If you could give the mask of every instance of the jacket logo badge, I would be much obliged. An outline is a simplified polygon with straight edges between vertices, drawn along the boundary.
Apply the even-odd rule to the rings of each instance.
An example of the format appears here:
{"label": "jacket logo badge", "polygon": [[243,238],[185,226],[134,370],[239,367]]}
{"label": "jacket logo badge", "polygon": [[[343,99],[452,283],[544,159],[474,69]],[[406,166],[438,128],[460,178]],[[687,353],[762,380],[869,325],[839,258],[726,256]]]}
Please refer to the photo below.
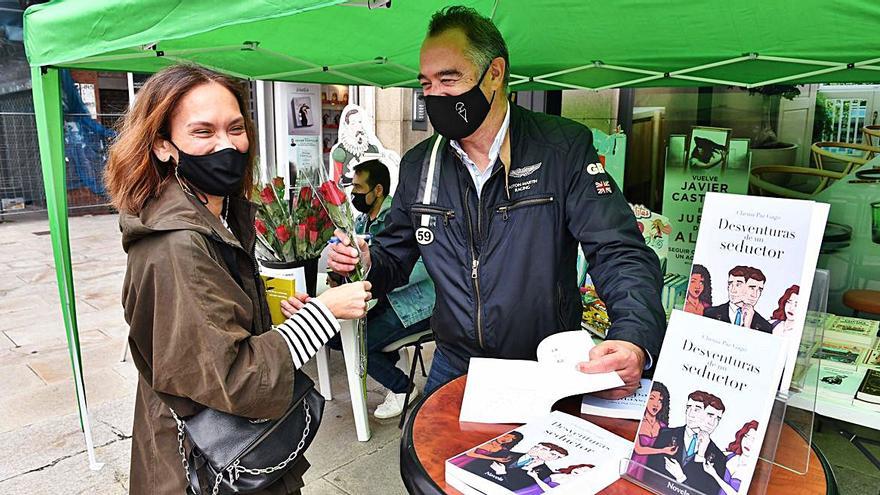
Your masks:
{"label": "jacket logo badge", "polygon": [[591,163],[586,166],[586,169],[589,174],[594,175],[600,174],[606,172],[604,166],[599,162]]}
{"label": "jacket logo badge", "polygon": [[597,193],[601,195],[608,194],[612,193],[612,189],[609,181],[596,181],[595,185]]}
{"label": "jacket logo badge", "polygon": [[455,108],[458,113],[463,120],[464,120],[466,124],[468,122],[466,112],[466,108],[463,102],[460,101],[456,103]]}
{"label": "jacket logo badge", "polygon": [[434,234],[429,228],[425,227],[419,227],[415,232],[415,237],[417,242],[421,245],[426,245],[431,244],[434,240]]}
{"label": "jacket logo badge", "polygon": [[511,170],[508,177],[515,178],[520,178],[525,177],[530,175],[542,167],[542,162],[538,162],[538,163],[531,165]]}

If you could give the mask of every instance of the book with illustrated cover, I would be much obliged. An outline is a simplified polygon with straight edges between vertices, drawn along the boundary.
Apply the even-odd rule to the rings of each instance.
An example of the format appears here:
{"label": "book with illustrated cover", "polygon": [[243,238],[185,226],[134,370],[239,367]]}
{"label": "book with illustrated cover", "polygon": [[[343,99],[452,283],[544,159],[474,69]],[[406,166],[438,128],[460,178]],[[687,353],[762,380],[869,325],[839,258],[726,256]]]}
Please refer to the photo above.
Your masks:
{"label": "book with illustrated cover", "polygon": [[672,314],[657,364],[651,391],[637,434],[631,461],[626,471],[627,477],[657,493],[679,495],[697,490],[705,494],[733,493],[747,494],[767,430],[786,356],[781,336],[760,332],[730,333],[728,324],[677,310]]}
{"label": "book with illustrated cover", "polygon": [[785,372],[780,383],[780,390],[788,390],[796,362],[796,357],[804,326],[820,247],[829,208],[827,204],[809,201],[762,197],[750,197],[745,202],[742,196],[707,192],[702,214],[684,310],[699,315],[727,323],[727,332],[748,329],[783,336],[787,354]]}
{"label": "book with illustrated cover", "polygon": [[447,460],[445,464],[445,481],[466,495],[534,495],[544,493],[578,495],[588,495],[598,492],[619,478],[620,460],[628,455],[632,447],[631,442],[587,421],[555,410],[543,417],[494,438]]}
{"label": "book with illustrated cover", "polygon": [[853,369],[857,368],[863,361],[870,351],[870,349],[855,343],[827,340],[823,340],[821,344],[813,354],[813,358],[818,359],[832,363],[840,367],[844,366]]}
{"label": "book with illustrated cover", "polygon": [[640,379],[639,387],[634,394],[615,400],[604,399],[587,394],[583,395],[581,406],[581,413],[605,417],[628,419],[641,419],[648,397],[651,386],[651,379]]}
{"label": "book with illustrated cover", "polygon": [[825,337],[829,340],[851,342],[870,347],[875,343],[880,322],[853,317],[830,315],[825,323]]}
{"label": "book with illustrated cover", "polygon": [[866,407],[880,412],[880,371],[872,369],[868,369],[854,397],[853,404],[862,407]]}

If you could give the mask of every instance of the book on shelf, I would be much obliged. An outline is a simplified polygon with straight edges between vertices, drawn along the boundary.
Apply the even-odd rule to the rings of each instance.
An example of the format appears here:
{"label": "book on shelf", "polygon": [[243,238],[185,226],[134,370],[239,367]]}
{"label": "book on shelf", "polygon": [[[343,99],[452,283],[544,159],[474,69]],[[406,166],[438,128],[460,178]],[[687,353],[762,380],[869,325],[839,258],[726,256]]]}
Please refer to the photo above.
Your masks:
{"label": "book on shelf", "polygon": [[616,400],[604,399],[587,394],[582,398],[581,409],[581,413],[605,417],[637,420],[642,418],[642,413],[645,408],[651,386],[651,379],[640,379],[639,387],[634,394]]}
{"label": "book on shelf", "polygon": [[866,370],[842,366],[836,366],[832,363],[822,362],[815,362],[807,372],[806,389],[810,390],[817,385],[819,395],[823,397],[841,400],[849,400],[853,399],[865,375]]}
{"label": "book on shelf", "polygon": [[761,450],[786,358],[781,336],[763,332],[730,332],[729,324],[676,310],[672,314],[657,364],[651,391],[637,435],[631,461],[626,471],[627,477],[657,493],[678,495],[696,490],[708,495],[723,493],[747,493]]}
{"label": "book on shelf", "polygon": [[853,400],[853,404],[880,412],[880,370],[872,369],[867,369]]}
{"label": "book on shelf", "polygon": [[632,447],[631,442],[587,421],[558,411],[554,411],[448,459],[445,464],[445,481],[466,495],[513,495],[549,493],[563,495],[588,495],[598,492],[619,478],[620,460],[628,455]]}
{"label": "book on shelf", "polygon": [[880,347],[880,342],[875,347],[866,353],[865,358],[863,362],[863,366],[880,370]]}
{"label": "book on shelf", "polygon": [[864,360],[871,349],[858,344],[824,339],[814,353],[813,358],[822,360],[840,367],[847,367],[855,370]]}
{"label": "book on shelf", "polygon": [[589,361],[589,351],[594,345],[588,332],[581,330],[555,333],[547,337],[539,344],[536,353],[537,361],[487,358],[471,358],[461,407],[459,420],[463,422],[492,423],[524,423],[548,414],[554,403],[561,398],[623,386],[623,382],[615,372],[584,374],[576,369],[577,363]]}
{"label": "book on shelf", "polygon": [[824,334],[827,339],[831,340],[856,343],[865,346],[869,347],[873,346],[877,338],[878,327],[880,329],[880,321],[870,320],[852,317],[833,315],[829,315],[825,322],[825,327]]}
{"label": "book on shelf", "polygon": [[749,197],[747,202],[739,195],[707,193],[702,213],[684,309],[688,312],[725,322],[729,333],[739,327],[782,336],[787,352],[787,362],[779,389],[788,391],[796,362],[796,357],[803,330],[822,238],[829,208],[827,204],[810,201],[762,197]]}

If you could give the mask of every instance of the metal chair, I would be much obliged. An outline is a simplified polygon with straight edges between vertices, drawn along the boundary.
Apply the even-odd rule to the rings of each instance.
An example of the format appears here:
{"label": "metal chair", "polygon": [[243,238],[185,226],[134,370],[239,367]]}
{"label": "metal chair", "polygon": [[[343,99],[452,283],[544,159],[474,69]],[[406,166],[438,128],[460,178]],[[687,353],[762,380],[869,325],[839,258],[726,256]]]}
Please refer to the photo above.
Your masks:
{"label": "metal chair", "polygon": [[[414,384],[414,379],[416,364],[420,363],[423,376],[427,376],[423,358],[421,351],[424,344],[433,341],[434,338],[432,330],[429,329],[424,331],[407,336],[391,343],[382,348],[380,352],[396,352],[405,351],[410,367],[408,378],[409,384],[400,418],[398,427],[402,429],[409,405],[409,400]],[[411,346],[414,356],[410,358],[409,349]]]}

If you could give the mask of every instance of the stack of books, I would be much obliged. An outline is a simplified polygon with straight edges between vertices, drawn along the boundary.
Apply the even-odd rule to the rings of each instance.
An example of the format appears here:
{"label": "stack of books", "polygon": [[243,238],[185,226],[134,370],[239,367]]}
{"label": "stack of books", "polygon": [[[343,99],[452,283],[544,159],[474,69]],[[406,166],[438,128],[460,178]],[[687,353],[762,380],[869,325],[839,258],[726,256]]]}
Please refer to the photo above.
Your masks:
{"label": "stack of books", "polygon": [[832,315],[827,315],[824,321],[824,333],[821,344],[813,353],[813,357],[823,361],[823,365],[833,365],[839,368],[844,367],[854,371],[862,367],[873,367],[880,366],[880,353],[876,352],[880,349],[877,337],[878,328],[880,328],[880,322],[872,320]]}

